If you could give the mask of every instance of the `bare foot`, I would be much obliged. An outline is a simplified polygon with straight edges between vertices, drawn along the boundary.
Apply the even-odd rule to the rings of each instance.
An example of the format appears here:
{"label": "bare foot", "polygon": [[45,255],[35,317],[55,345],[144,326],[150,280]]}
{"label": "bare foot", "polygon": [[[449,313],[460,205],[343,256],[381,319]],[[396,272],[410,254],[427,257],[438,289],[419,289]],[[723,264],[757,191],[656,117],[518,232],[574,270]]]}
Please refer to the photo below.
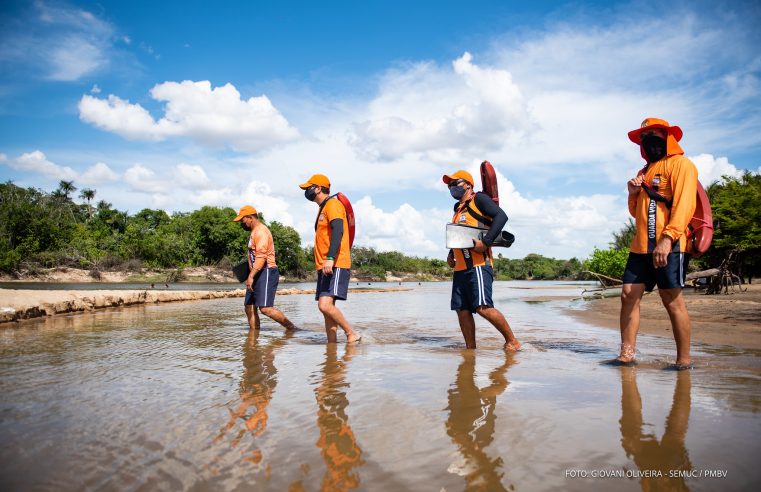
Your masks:
{"label": "bare foot", "polygon": [[688,370],[693,368],[691,361],[688,359],[689,360],[683,361],[677,360],[675,364],[674,363],[674,368],[677,370]]}
{"label": "bare foot", "polygon": [[618,361],[626,364],[634,362],[635,358],[635,348],[631,345],[622,342],[620,349],[620,355],[615,359]]}
{"label": "bare foot", "polygon": [[507,351],[517,351],[521,348],[521,343],[516,339],[513,340],[504,344],[504,349]]}
{"label": "bare foot", "polygon": [[361,335],[355,332],[350,335],[347,336],[347,343],[350,344],[359,342],[361,339]]}

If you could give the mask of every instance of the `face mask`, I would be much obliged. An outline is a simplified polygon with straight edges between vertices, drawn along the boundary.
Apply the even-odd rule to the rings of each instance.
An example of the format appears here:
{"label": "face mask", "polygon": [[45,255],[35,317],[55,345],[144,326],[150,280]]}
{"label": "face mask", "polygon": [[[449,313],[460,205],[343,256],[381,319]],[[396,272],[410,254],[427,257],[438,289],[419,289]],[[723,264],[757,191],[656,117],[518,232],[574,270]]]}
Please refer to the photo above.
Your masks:
{"label": "face mask", "polygon": [[242,228],[247,231],[251,231],[251,228],[243,222],[241,220],[240,224],[241,228]]}
{"label": "face mask", "polygon": [[642,148],[650,163],[656,162],[664,157],[666,153],[666,141],[659,137],[652,135],[648,135],[642,138]]}
{"label": "face mask", "polygon": [[316,197],[317,193],[314,188],[315,187],[311,187],[307,189],[306,189],[304,193],[305,197],[308,201],[314,201]]}
{"label": "face mask", "polygon": [[454,199],[459,201],[464,195],[466,191],[464,187],[458,186],[454,186],[449,188],[450,193],[451,195]]}

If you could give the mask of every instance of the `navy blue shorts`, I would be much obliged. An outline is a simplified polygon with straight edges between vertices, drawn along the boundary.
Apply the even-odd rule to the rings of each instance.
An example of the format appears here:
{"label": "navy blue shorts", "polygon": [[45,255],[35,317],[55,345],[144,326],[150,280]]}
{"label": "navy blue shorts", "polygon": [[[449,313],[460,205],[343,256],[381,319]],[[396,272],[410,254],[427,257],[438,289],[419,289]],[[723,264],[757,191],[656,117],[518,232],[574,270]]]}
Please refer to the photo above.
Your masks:
{"label": "navy blue shorts", "polygon": [[480,306],[494,307],[492,296],[493,271],[491,266],[479,266],[466,270],[454,272],[452,289],[451,304],[451,310],[467,310],[473,313]]}
{"label": "navy blue shorts", "polygon": [[351,269],[341,268],[333,268],[333,275],[325,275],[320,269],[318,272],[315,299],[316,300],[323,296],[330,296],[339,300],[346,300],[348,295],[348,290],[350,279]]}
{"label": "navy blue shorts", "polygon": [[660,289],[684,288],[684,284],[689,256],[684,253],[670,253],[667,258],[667,266],[656,269],[653,264],[653,254],[647,254],[631,253],[630,251],[623,278],[623,284],[644,284],[648,292],[652,291],[655,285]]}
{"label": "navy blue shorts", "polygon": [[270,307],[274,305],[275,296],[279,282],[279,272],[277,267],[272,268],[266,268],[261,271],[254,277],[253,290],[247,290],[244,305],[254,305],[260,307]]}

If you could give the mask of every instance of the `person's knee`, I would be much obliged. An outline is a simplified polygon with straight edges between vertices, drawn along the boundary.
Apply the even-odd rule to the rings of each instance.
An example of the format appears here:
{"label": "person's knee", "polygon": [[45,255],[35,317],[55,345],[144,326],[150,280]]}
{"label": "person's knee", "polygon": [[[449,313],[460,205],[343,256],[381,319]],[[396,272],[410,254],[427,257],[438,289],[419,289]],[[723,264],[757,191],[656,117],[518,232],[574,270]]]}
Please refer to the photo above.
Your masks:
{"label": "person's knee", "polygon": [[492,312],[495,308],[489,306],[483,305],[476,307],[476,313],[483,317],[486,317],[492,313]]}
{"label": "person's knee", "polygon": [[276,309],[273,307],[261,306],[260,308],[259,306],[259,311],[266,316],[270,317],[275,314],[276,314]]}
{"label": "person's knee", "polygon": [[640,301],[642,294],[639,290],[623,288],[620,297],[622,305],[627,306],[636,306]]}
{"label": "person's knee", "polygon": [[319,297],[318,305],[318,309],[324,314],[330,314],[333,309],[333,304],[330,298],[326,296]]}

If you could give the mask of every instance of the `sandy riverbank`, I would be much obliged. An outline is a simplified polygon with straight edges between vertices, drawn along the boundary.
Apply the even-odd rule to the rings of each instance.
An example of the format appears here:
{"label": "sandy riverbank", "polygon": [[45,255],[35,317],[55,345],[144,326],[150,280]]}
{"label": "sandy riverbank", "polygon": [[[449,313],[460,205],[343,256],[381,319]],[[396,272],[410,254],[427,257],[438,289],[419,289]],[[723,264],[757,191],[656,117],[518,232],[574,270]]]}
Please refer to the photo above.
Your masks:
{"label": "sandy riverbank", "polygon": [[[62,314],[83,313],[99,309],[157,303],[240,297],[244,297],[245,289],[211,291],[187,290],[41,290],[19,289],[0,289],[0,324]],[[354,288],[349,290],[358,293],[400,291],[411,289],[387,288]],[[279,289],[277,295],[314,294],[315,289]]]}
{"label": "sandy riverbank", "polygon": [[[748,291],[731,294],[706,295],[685,289],[685,297],[692,324],[692,342],[719,345],[729,345],[746,349],[761,350],[761,285],[745,285]],[[620,301],[618,297],[589,301],[585,309],[572,309],[568,312],[581,321],[598,326],[619,330]],[[641,323],[640,332],[656,336],[672,337],[670,320],[656,291],[644,296],[641,306]]]}

